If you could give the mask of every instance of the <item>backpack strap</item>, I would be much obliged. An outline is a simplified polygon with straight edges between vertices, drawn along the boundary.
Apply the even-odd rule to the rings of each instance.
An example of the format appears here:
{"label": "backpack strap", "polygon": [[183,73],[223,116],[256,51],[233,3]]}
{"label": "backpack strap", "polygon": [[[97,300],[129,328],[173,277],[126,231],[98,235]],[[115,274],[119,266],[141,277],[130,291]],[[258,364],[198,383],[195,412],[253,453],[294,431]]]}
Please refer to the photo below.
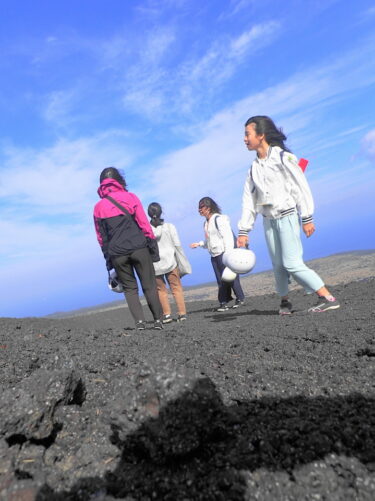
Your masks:
{"label": "backpack strap", "polygon": [[[220,231],[218,227],[217,218],[221,216],[220,215],[216,215],[215,218],[215,226],[218,232],[220,233]],[[232,229],[232,231],[234,242],[234,248],[238,247],[237,246],[237,239],[233,231]]]}
{"label": "backpack strap", "polygon": [[253,179],[252,170],[252,166],[250,169],[250,178],[253,184],[253,189],[252,187],[251,193],[254,193],[256,191],[256,187]]}
{"label": "backpack strap", "polygon": [[117,201],[113,198],[111,196],[107,195],[107,196],[103,198],[105,198],[109,200],[123,212],[128,215],[132,217],[128,210]]}
{"label": "backpack strap", "polygon": [[141,228],[139,226],[133,215],[122,205],[116,200],[110,196],[108,194],[105,198],[109,200],[112,204],[116,206],[126,215],[130,218],[140,231],[143,235],[143,232]]}
{"label": "backpack strap", "polygon": [[215,226],[217,230],[217,231],[221,232],[220,231],[218,227],[217,218],[221,216],[217,215],[215,217],[214,223],[215,221]]}
{"label": "backpack strap", "polygon": [[280,157],[282,165],[284,165],[284,162],[283,162],[285,151],[283,150],[281,150],[280,155]]}

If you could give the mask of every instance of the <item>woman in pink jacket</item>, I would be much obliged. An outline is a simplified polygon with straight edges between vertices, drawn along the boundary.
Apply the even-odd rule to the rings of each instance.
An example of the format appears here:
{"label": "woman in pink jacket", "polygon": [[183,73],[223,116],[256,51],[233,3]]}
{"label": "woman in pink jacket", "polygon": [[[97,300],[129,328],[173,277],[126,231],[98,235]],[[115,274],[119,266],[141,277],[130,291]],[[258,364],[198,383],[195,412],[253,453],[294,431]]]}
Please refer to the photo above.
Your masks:
{"label": "woman in pink jacket", "polygon": [[157,245],[153,231],[149,223],[140,200],[135,194],[128,192],[125,179],[115,167],[108,167],[103,170],[100,176],[100,185],[98,192],[101,199],[94,207],[94,219],[97,237],[105,258],[108,270],[115,269],[119,281],[123,286],[127,303],[134,319],[138,330],[144,330],[146,326],[143,309],[139,299],[138,288],[135,272],[138,276],[147,302],[153,316],[155,329],[162,329],[162,311],[158,295],[154,270],[149,248],[154,249],[157,254]]}

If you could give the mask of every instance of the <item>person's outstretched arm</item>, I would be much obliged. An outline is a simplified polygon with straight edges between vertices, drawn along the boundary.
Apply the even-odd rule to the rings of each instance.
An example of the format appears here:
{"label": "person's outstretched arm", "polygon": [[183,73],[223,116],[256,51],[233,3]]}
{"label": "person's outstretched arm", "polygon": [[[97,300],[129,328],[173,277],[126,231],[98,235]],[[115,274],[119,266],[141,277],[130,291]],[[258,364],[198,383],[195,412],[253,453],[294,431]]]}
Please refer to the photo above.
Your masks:
{"label": "person's outstretched arm", "polygon": [[252,229],[254,225],[256,218],[256,188],[251,175],[251,169],[250,167],[244,186],[242,200],[242,213],[240,221],[238,223],[238,230],[237,247],[244,247],[248,244],[249,240],[248,234]]}

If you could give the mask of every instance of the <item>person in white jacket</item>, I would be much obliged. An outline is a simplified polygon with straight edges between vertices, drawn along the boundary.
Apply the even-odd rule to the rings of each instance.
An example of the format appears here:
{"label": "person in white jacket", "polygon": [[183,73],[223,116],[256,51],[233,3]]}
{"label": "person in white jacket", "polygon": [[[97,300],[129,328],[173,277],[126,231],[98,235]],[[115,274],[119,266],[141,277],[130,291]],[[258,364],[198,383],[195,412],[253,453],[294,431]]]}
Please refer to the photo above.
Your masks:
{"label": "person in white jacket", "polygon": [[182,285],[175,255],[177,247],[182,254],[183,252],[177,231],[175,227],[172,223],[167,223],[161,218],[162,212],[162,208],[159,203],[153,202],[148,207],[148,214],[150,217],[150,223],[157,241],[159,251],[160,261],[153,263],[155,271],[157,287],[159,298],[163,311],[163,323],[165,324],[173,321],[166,283],[167,282],[171,290],[175,300],[178,311],[177,322],[186,321],[186,309]]}
{"label": "person in white jacket", "polygon": [[223,253],[234,249],[235,239],[231,227],[229,217],[221,214],[221,210],[217,203],[210,197],[204,197],[199,202],[198,209],[201,216],[205,217],[206,220],[204,224],[205,240],[190,244],[191,248],[203,247],[207,249],[211,256],[211,261],[217,282],[218,286],[218,293],[219,307],[215,310],[220,312],[229,310],[228,303],[233,299],[231,293],[233,289],[236,298],[233,308],[237,308],[244,304],[244,295],[238,275],[232,284],[222,280],[222,274],[225,267],[223,263]]}
{"label": "person in white jacket", "polygon": [[255,116],[248,119],[245,125],[245,136],[244,141],[249,151],[256,151],[257,155],[248,172],[244,187],[242,203],[242,215],[238,225],[239,232],[237,242],[239,248],[248,245],[248,232],[252,230],[258,213],[262,215],[266,240],[273,266],[277,292],[281,297],[279,313],[283,315],[292,313],[292,306],[288,296],[289,275],[293,277],[309,293],[316,292],[318,296],[317,304],[307,311],[312,312],[320,312],[340,308],[339,303],[325,286],[322,280],[314,271],[307,267],[303,260],[303,251],[300,233],[300,225],[308,238],[316,231],[313,219],[314,204],[311,192],[305,176],[298,164],[297,158],[285,146],[286,137],[268,116]]}

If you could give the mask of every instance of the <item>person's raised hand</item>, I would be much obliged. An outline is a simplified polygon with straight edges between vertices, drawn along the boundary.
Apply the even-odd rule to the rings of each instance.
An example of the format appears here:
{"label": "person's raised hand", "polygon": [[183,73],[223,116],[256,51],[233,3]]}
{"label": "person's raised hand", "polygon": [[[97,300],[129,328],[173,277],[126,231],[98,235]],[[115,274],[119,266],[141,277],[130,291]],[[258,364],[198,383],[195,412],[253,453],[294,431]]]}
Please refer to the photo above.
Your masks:
{"label": "person's raised hand", "polygon": [[190,248],[195,248],[199,247],[200,244],[197,242],[193,243],[191,243],[190,246]]}

